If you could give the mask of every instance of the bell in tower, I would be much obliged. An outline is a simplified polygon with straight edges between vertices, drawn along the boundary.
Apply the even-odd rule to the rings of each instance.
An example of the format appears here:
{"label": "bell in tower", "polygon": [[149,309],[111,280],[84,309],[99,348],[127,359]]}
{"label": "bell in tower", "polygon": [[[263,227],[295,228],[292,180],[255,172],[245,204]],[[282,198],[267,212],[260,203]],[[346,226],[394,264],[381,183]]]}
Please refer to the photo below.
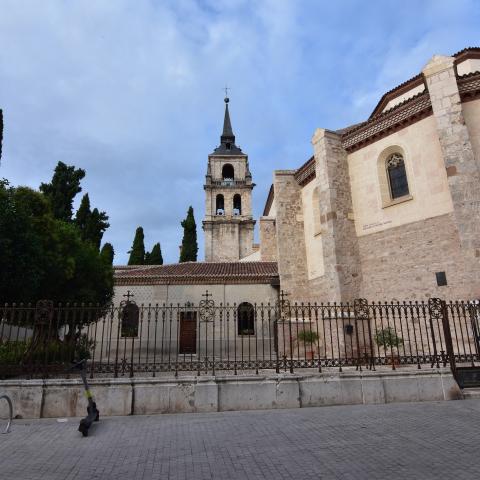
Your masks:
{"label": "bell in tower", "polygon": [[254,186],[248,164],[248,156],[236,145],[229,114],[229,98],[226,96],[223,130],[220,140],[220,144],[208,157],[208,162],[206,180],[204,187],[206,194],[206,209],[203,227],[205,238],[205,261],[237,261],[252,253],[253,247],[255,221],[252,216],[251,194]]}

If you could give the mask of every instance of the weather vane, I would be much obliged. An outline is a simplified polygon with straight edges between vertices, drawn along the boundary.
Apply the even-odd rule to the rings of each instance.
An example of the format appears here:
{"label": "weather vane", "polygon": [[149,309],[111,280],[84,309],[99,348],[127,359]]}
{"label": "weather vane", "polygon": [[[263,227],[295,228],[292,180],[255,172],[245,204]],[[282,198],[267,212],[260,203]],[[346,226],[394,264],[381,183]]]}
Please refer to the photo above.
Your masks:
{"label": "weather vane", "polygon": [[228,90],[231,88],[226,85],[224,88],[225,92],[225,96],[228,97]]}

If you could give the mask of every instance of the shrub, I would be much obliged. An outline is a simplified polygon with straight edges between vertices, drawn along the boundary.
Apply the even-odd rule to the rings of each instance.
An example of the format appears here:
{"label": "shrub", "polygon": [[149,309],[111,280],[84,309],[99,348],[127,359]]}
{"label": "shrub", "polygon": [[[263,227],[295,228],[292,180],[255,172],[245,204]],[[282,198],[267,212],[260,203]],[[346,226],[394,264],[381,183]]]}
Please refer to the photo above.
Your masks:
{"label": "shrub", "polygon": [[301,341],[305,344],[313,344],[317,342],[319,338],[318,334],[315,332],[311,330],[304,330],[299,332],[297,337],[299,341]]}
{"label": "shrub", "polygon": [[383,347],[385,350],[390,347],[398,347],[404,343],[403,338],[399,337],[395,331],[392,327],[388,327],[380,330],[376,330],[374,337],[375,341],[379,347]]}

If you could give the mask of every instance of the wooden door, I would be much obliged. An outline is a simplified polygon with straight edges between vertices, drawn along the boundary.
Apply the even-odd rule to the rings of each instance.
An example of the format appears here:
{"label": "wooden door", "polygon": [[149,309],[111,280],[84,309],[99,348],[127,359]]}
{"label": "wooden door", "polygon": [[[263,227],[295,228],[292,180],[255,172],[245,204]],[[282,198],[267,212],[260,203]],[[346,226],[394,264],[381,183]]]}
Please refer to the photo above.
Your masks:
{"label": "wooden door", "polygon": [[184,312],[180,312],[180,337],[179,354],[196,354],[196,324],[197,312],[189,311]]}

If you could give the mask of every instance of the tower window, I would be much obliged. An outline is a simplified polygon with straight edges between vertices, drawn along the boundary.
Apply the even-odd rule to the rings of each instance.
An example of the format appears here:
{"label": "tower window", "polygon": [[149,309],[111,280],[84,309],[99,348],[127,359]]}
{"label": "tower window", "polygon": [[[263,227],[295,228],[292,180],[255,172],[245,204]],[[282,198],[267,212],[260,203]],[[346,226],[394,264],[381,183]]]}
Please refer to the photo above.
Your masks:
{"label": "tower window", "polygon": [[231,144],[230,143],[226,143],[226,149],[229,150],[231,149]]}
{"label": "tower window", "polygon": [[222,168],[222,179],[225,181],[232,181],[233,183],[234,177],[234,169],[232,165],[230,164],[224,164]]}
{"label": "tower window", "polygon": [[224,204],[224,197],[222,194],[218,194],[216,197],[216,215],[225,215]]}
{"label": "tower window", "polygon": [[233,215],[241,215],[241,195],[239,194],[235,194],[233,198]]}
{"label": "tower window", "polygon": [[409,190],[405,166],[404,160],[402,155],[398,153],[393,153],[387,160],[386,165],[390,190],[391,198],[395,199],[409,194]]}

